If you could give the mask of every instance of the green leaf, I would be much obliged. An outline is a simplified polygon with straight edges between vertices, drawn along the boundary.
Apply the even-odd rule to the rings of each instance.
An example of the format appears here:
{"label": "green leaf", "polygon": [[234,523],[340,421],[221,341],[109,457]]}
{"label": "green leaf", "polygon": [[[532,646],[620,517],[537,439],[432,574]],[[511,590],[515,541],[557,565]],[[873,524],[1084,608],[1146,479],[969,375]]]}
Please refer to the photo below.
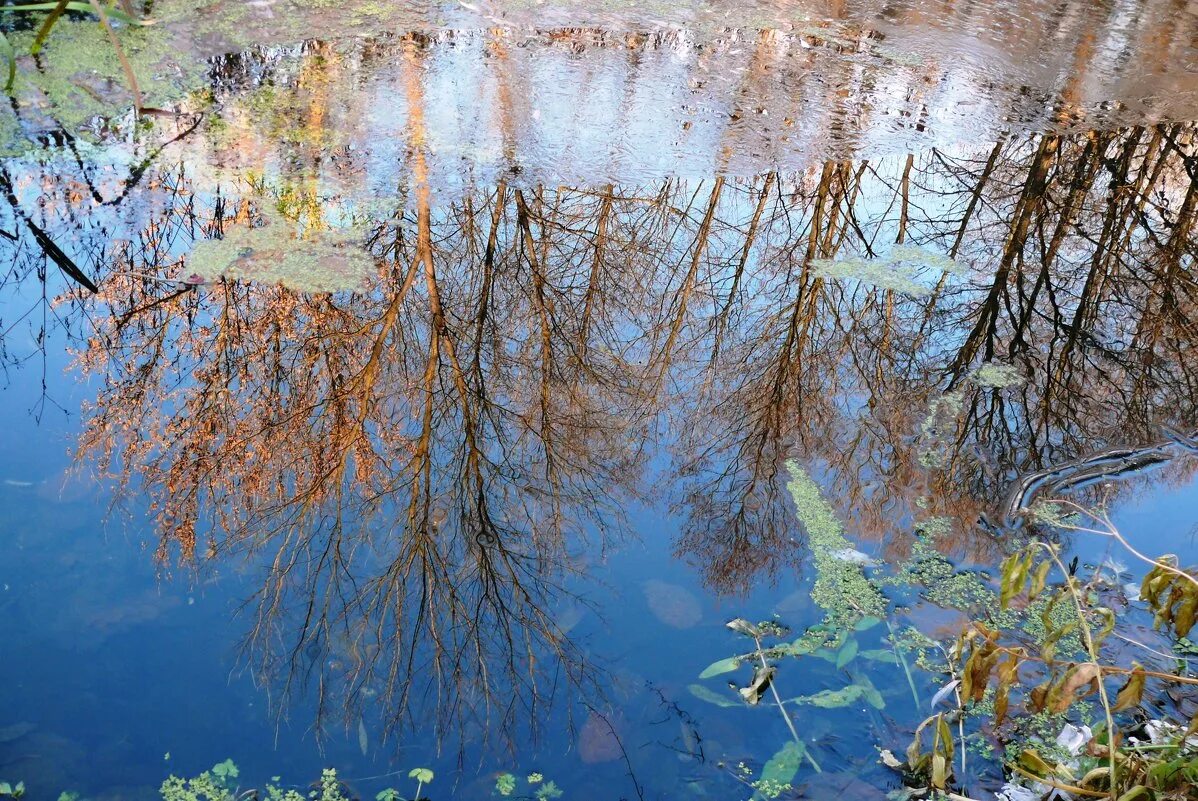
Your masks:
{"label": "green leaf", "polygon": [[1150,794],[1150,792],[1148,788],[1142,785],[1136,785],[1118,797],[1117,801],[1133,801],[1141,796]]}
{"label": "green leaf", "polygon": [[886,705],[884,699],[880,693],[872,683],[867,676],[862,675],[857,680],[857,686],[860,686],[862,690],[862,697],[869,705],[878,710],[884,709]]}
{"label": "green leaf", "polygon": [[862,632],[870,629],[882,623],[883,619],[873,616],[866,616],[857,621],[853,629],[858,632]]}
{"label": "green leaf", "polygon": [[884,649],[867,649],[859,652],[858,656],[864,659],[889,664],[898,664],[899,660],[893,651]]}
{"label": "green leaf", "polygon": [[[793,780],[806,753],[806,746],[791,739],[764,764],[758,783],[776,788],[789,785]],[[758,790],[754,798],[775,797]]]}
{"label": "green leaf", "polygon": [[434,772],[427,768],[414,768],[409,773],[409,778],[415,779],[420,783],[425,784],[432,783],[434,776]]}
{"label": "green leaf", "polygon": [[843,668],[848,664],[857,656],[859,649],[859,642],[855,639],[850,639],[844,644],[836,655],[835,666],[838,668]]}
{"label": "green leaf", "polygon": [[8,38],[0,31],[0,58],[3,58],[7,64],[7,78],[4,88],[6,92],[11,92],[15,81],[16,73],[16,54]]}
{"label": "green leaf", "polygon": [[11,785],[7,782],[0,782],[0,795],[12,795],[12,789]]}
{"label": "green leaf", "polygon": [[859,685],[849,685],[837,690],[825,690],[814,694],[788,699],[793,703],[816,706],[823,708],[837,708],[849,705],[861,698],[864,693],[864,688]]}
{"label": "green leaf", "polygon": [[734,671],[740,666],[740,660],[736,657],[730,657],[716,661],[703,670],[699,675],[699,679],[704,679]]}
{"label": "green leaf", "polygon": [[687,689],[690,693],[697,698],[706,702],[722,707],[738,707],[742,705],[736,701],[721,695],[699,684],[690,684]]}

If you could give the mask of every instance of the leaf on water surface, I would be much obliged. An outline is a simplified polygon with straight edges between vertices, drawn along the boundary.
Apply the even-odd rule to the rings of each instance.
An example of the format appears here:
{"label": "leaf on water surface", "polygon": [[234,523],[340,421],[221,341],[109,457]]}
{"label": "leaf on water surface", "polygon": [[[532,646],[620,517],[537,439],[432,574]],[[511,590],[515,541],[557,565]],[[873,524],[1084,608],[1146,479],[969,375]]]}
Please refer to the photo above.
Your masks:
{"label": "leaf on water surface", "polygon": [[882,623],[883,619],[873,616],[865,616],[854,625],[854,630],[858,632],[862,632],[870,629]]}
{"label": "leaf on water surface", "polygon": [[688,686],[688,691],[694,696],[700,700],[722,707],[737,707],[742,705],[727,697],[719,694],[704,686],[697,684],[692,684]]}
{"label": "leaf on water surface", "polygon": [[811,651],[811,655],[829,662],[835,664],[838,658],[838,651],[834,651],[830,649],[821,647]]}
{"label": "leaf on water surface", "polygon": [[412,778],[423,784],[427,784],[432,782],[434,778],[434,772],[427,768],[414,768],[409,773],[409,778]]}
{"label": "leaf on water surface", "polygon": [[898,664],[899,660],[893,651],[884,649],[867,649],[859,652],[858,656],[863,659],[889,664]]}
{"label": "leaf on water surface", "polygon": [[805,705],[809,705],[824,708],[837,708],[846,706],[862,698],[866,689],[859,685],[854,684],[835,690],[825,690],[814,694],[792,698],[789,702]]}
{"label": "leaf on water surface", "polygon": [[858,656],[859,644],[856,639],[849,639],[841,648],[836,655],[835,664],[836,668],[843,668]]}
{"label": "leaf on water surface", "polygon": [[734,671],[739,667],[741,661],[736,657],[729,657],[717,661],[711,664],[700,673],[699,678],[704,679]]}
{"label": "leaf on water surface", "polygon": [[862,690],[862,697],[869,705],[878,710],[884,709],[886,705],[883,697],[867,676],[862,675],[857,678],[857,686],[860,686]]}
{"label": "leaf on water surface", "polygon": [[232,787],[235,779],[239,777],[239,770],[235,763],[231,759],[227,759],[222,762],[217,764],[212,768],[211,772],[221,784],[227,787]]}
{"label": "leaf on water surface", "polygon": [[749,686],[737,690],[742,698],[750,705],[755,705],[759,702],[761,697],[768,688],[776,671],[775,667],[758,665],[754,667],[754,672]]}
{"label": "leaf on water surface", "polygon": [[727,623],[726,627],[738,633],[754,638],[760,637],[761,633],[757,627],[747,620],[740,618],[735,618]]}
{"label": "leaf on water surface", "polygon": [[657,619],[676,628],[690,628],[702,621],[702,609],[699,601],[694,594],[680,586],[654,579],[644,582],[643,589],[649,609]]}
{"label": "leaf on water surface", "polygon": [[360,717],[358,727],[358,742],[362,755],[367,756],[369,744],[368,735],[364,722],[364,719]]}
{"label": "leaf on water surface", "polygon": [[753,798],[774,797],[779,793],[768,794],[771,790],[778,789],[790,784],[797,773],[806,752],[806,745],[793,740],[788,742],[771,757],[763,766],[759,781],[761,786]]}

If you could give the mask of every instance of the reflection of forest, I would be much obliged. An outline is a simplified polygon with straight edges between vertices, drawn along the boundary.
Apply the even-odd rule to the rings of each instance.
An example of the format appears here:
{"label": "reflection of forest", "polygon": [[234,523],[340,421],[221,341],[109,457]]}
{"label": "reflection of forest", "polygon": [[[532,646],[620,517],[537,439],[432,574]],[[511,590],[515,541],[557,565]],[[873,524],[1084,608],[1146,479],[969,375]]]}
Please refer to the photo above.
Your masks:
{"label": "reflection of forest", "polygon": [[[215,135],[193,141],[187,160],[230,168],[301,170],[342,195],[361,198],[394,191],[396,169],[407,162],[407,127],[411,116],[419,113],[427,130],[431,171],[449,193],[462,188],[452,175],[478,185],[518,173],[526,183],[635,183],[655,175],[754,174],[766,163],[780,169],[802,168],[817,160],[922,150],[936,143],[993,139],[1001,131],[1109,127],[1149,120],[1194,119],[1197,100],[1187,71],[1194,33],[1186,18],[1151,2],[1130,27],[1123,18],[1104,21],[1094,6],[1062,5],[1032,13],[1018,27],[1005,24],[982,7],[877,9],[878,18],[845,9],[814,22],[759,29],[726,27],[704,34],[649,26],[646,33],[576,26],[531,31],[472,27],[426,35],[384,36],[354,43],[314,42],[290,48],[260,48],[216,60],[211,75],[224,124]],[[416,111],[405,88],[414,75],[432,104]]]}
{"label": "reflection of forest", "polygon": [[[975,151],[935,151],[876,162],[832,161],[802,173],[575,189],[497,185],[435,208],[430,200],[419,125],[411,133],[413,193],[391,216],[362,222],[378,271],[367,293],[306,294],[240,281],[221,281],[192,290],[144,277],[186,275],[188,242],[255,223],[267,203],[314,231],[346,210],[301,186],[226,188],[219,198],[191,195],[185,171],[149,182],[138,227],[99,259],[104,316],[94,311],[81,366],[104,382],[89,412],[80,452],[149,492],[165,555],[254,553],[270,566],[257,603],[254,655],[266,670],[299,679],[308,661],[332,646],[351,655],[342,675],[321,677],[322,692],[383,691],[397,726],[415,719],[422,699],[452,696],[441,725],[466,716],[494,732],[538,702],[549,650],[578,666],[548,612],[564,574],[576,568],[575,539],[618,534],[622,502],[640,494],[655,433],[664,429],[674,465],[659,481],[684,512],[677,548],[718,592],[734,592],[801,559],[779,474],[783,457],[795,454],[823,475],[829,498],[851,519],[855,533],[904,547],[893,531],[931,514],[956,521],[949,545],[963,555],[984,560],[992,548],[975,521],[992,510],[1015,475],[1113,443],[1157,440],[1159,424],[1194,426],[1195,253],[1198,179],[1193,125],[1172,124],[1075,135],[1013,136]],[[64,213],[48,231],[100,241],[103,231]],[[62,209],[70,209],[79,184],[46,185]],[[827,277],[828,259],[846,262],[865,280]],[[17,265],[38,262],[28,242],[17,236]],[[1013,365],[1013,376],[977,371],[988,362]]]}

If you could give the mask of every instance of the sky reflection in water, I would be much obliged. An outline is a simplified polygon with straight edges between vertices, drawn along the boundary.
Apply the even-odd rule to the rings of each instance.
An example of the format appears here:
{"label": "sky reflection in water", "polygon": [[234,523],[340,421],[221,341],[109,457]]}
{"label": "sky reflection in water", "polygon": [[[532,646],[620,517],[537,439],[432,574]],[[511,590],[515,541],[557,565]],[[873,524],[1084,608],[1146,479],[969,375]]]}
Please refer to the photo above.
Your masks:
{"label": "sky reflection in water", "polygon": [[[1196,186],[1188,18],[1147,3],[1112,5],[1106,18],[1070,6],[1026,29],[962,11],[929,21],[918,7],[833,13],[788,6],[779,31],[712,25],[718,9],[672,10],[688,34],[631,13],[597,20],[559,4],[537,13],[560,28],[483,30],[443,11],[455,31],[319,42],[219,55],[209,65],[215,106],[193,99],[131,146],[115,120],[86,143],[9,158],[3,308],[9,425],[2,436],[0,637],[19,655],[0,660],[1,727],[26,720],[37,728],[0,737],[0,771],[18,771],[42,798],[64,789],[143,797],[171,770],[192,773],[232,756],[253,781],[281,773],[298,782],[333,763],[368,796],[392,782],[378,774],[427,763],[440,774],[435,797],[488,797],[497,770],[540,770],[577,798],[635,794],[623,750],[646,797],[739,792],[718,761],[763,761],[785,736],[775,715],[709,705],[686,691],[702,668],[732,649],[726,619],[778,615],[798,630],[821,619],[782,461],[792,456],[816,477],[857,549],[888,566],[905,560],[920,522],[947,520],[938,548],[960,565],[992,568],[1005,554],[1002,499],[1017,476],[1115,445],[1158,441],[1162,425],[1192,431]],[[886,697],[885,711],[802,709],[802,728],[829,774],[802,777],[809,791],[869,797],[896,779],[876,764],[873,743],[898,745],[922,716],[896,668],[862,667]],[[1152,549],[1191,553],[1193,462],[1183,459],[1081,496],[1110,498],[1129,533],[1152,532]],[[795,694],[843,684],[833,666],[807,659],[778,677]],[[41,229],[100,287],[95,298],[57,274],[35,241]],[[181,16],[170,33],[213,46],[202,22]],[[917,602],[909,621],[933,627],[957,620]],[[26,115],[21,134],[46,145],[46,121]],[[1106,544],[1079,539],[1076,551],[1098,562]]]}

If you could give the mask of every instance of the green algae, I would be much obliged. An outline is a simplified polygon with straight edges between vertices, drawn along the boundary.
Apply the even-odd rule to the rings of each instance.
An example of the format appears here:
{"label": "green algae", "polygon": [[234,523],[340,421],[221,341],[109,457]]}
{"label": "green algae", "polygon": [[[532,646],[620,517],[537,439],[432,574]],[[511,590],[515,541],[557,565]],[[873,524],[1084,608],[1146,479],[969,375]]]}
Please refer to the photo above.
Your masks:
{"label": "green algae", "polygon": [[864,617],[885,618],[888,601],[875,584],[865,574],[862,564],[838,557],[840,553],[853,550],[853,543],[845,537],[843,527],[834,510],[823,497],[817,484],[796,460],[788,460],[786,465],[791,477],[787,486],[795,505],[797,516],[807,534],[808,547],[811,552],[816,575],[811,595],[813,601],[825,610],[827,623],[833,631],[849,630]]}
{"label": "green algae", "polygon": [[982,575],[969,571],[960,571],[929,542],[919,537],[913,544],[910,557],[893,576],[886,578],[882,583],[899,587],[920,587],[922,597],[927,601],[942,608],[989,615],[991,609],[997,608],[997,597]]}
{"label": "green algae", "polygon": [[895,245],[887,255],[876,258],[854,257],[840,260],[832,259],[814,260],[811,265],[816,274],[827,279],[853,281],[880,289],[898,292],[914,297],[926,296],[932,291],[925,278],[926,274],[960,274],[965,270],[961,265],[948,257],[917,246]]}
{"label": "green algae", "polygon": [[947,432],[955,429],[964,407],[965,392],[958,388],[935,398],[929,403],[928,412],[920,425],[919,431],[921,447],[917,457],[920,464],[927,469],[935,469],[943,466],[945,455],[950,439]]}
{"label": "green algae", "polygon": [[239,226],[226,231],[223,238],[199,241],[187,257],[187,270],[209,281],[221,277],[281,285],[297,291],[318,293],[362,289],[374,271],[374,260],[356,244],[358,233],[352,228],[321,230],[311,226],[301,235],[297,234],[295,224],[276,209],[268,208],[262,214],[262,224],[256,227]]}
{"label": "green algae", "polygon": [[[52,120],[74,134],[95,138],[101,128],[128,128],[132,123],[133,96],[117,53],[101,28],[93,20],[60,20],[47,40],[36,63],[32,58],[22,58],[14,91],[20,105]],[[121,46],[137,79],[143,107],[173,108],[205,83],[204,63],[197,59],[180,58],[170,33],[160,26],[123,26],[117,31]],[[9,34],[16,52],[28,52],[33,42],[33,31],[22,31]]]}
{"label": "green algae", "polygon": [[999,389],[1016,387],[1022,385],[1025,379],[1016,366],[988,362],[979,366],[973,374],[972,378],[979,386]]}

